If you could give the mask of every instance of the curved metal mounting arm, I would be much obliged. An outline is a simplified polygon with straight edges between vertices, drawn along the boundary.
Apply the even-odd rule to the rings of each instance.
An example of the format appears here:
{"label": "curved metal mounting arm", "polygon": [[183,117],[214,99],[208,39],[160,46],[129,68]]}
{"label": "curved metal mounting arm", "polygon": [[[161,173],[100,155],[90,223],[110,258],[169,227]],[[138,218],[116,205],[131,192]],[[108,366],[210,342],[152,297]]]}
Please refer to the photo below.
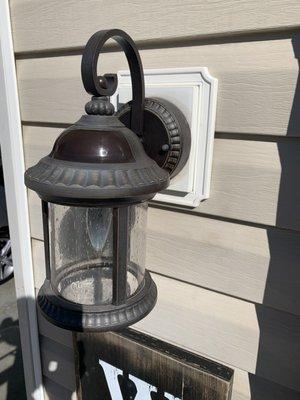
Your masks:
{"label": "curved metal mounting arm", "polygon": [[137,47],[131,37],[122,30],[114,29],[110,30],[97,31],[88,41],[83,52],[81,67],[82,80],[86,91],[95,96],[111,96],[117,90],[117,74],[107,74],[99,77],[97,74],[97,64],[99,55],[106,41],[111,38],[118,42],[125,53],[128,62],[131,75],[132,85],[131,122],[130,127],[137,135],[141,136],[143,131],[143,117],[145,92],[144,85],[144,77],[142,64]]}

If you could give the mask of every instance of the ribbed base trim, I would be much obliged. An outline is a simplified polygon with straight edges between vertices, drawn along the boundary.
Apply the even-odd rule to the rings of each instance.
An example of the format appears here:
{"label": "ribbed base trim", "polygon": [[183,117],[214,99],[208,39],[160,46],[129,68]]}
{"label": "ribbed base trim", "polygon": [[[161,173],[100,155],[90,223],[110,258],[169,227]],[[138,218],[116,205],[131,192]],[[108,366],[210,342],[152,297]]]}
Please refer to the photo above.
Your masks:
{"label": "ribbed base trim", "polygon": [[41,310],[46,319],[57,326],[71,331],[88,332],[94,332],[117,331],[122,329],[137,322],[143,318],[152,310],[156,303],[157,297],[157,288],[148,271],[146,270],[144,287],[138,293],[128,299],[126,304],[116,306],[112,305],[96,306],[79,305],[66,300],[54,292],[52,288],[49,280],[45,280],[38,294],[38,303]]}

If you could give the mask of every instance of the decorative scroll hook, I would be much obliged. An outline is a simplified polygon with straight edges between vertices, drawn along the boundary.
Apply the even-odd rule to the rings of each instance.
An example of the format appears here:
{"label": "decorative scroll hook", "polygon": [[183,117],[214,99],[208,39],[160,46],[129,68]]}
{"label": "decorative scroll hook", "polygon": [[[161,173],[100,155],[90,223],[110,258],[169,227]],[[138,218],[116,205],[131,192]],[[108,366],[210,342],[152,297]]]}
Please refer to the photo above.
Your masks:
{"label": "decorative scroll hook", "polygon": [[94,96],[110,96],[114,94],[117,88],[118,83],[116,74],[107,74],[99,77],[97,74],[97,64],[99,55],[106,41],[111,38],[118,42],[125,53],[128,62],[131,75],[132,85],[132,93],[131,114],[130,118],[131,124],[130,129],[140,136],[143,134],[143,122],[144,102],[145,94],[143,69],[142,64],[137,47],[131,37],[122,30],[113,29],[111,30],[105,30],[96,32],[88,41],[83,52],[81,67],[82,80],[86,91]]}

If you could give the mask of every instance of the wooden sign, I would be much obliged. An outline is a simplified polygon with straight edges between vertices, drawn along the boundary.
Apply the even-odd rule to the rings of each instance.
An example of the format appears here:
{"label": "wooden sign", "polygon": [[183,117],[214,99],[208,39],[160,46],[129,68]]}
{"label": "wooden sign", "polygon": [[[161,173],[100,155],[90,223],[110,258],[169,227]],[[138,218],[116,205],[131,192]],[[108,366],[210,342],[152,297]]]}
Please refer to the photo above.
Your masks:
{"label": "wooden sign", "polygon": [[82,333],[74,335],[76,366],[77,392],[79,400],[230,400],[233,376],[233,370],[222,365],[191,353],[146,335],[128,329],[121,333]]}

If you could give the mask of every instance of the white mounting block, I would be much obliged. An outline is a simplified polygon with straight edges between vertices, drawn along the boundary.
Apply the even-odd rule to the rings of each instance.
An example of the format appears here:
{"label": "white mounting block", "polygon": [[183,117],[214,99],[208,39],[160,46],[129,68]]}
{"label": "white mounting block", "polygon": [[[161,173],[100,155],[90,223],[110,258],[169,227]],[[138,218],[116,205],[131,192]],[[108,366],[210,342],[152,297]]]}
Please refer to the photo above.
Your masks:
{"label": "white mounting block", "polygon": [[[146,97],[157,97],[165,99],[171,102],[183,112],[191,128],[191,150],[188,162],[179,174],[172,179],[168,189],[156,195],[154,200],[169,203],[192,207],[198,206],[201,201],[209,197],[211,175],[215,120],[218,81],[210,75],[206,67],[198,67],[196,68],[164,69],[152,69],[144,70],[145,78],[145,89]],[[131,100],[131,81],[129,71],[119,71],[118,76],[118,91],[111,99],[117,110],[123,104]]]}

